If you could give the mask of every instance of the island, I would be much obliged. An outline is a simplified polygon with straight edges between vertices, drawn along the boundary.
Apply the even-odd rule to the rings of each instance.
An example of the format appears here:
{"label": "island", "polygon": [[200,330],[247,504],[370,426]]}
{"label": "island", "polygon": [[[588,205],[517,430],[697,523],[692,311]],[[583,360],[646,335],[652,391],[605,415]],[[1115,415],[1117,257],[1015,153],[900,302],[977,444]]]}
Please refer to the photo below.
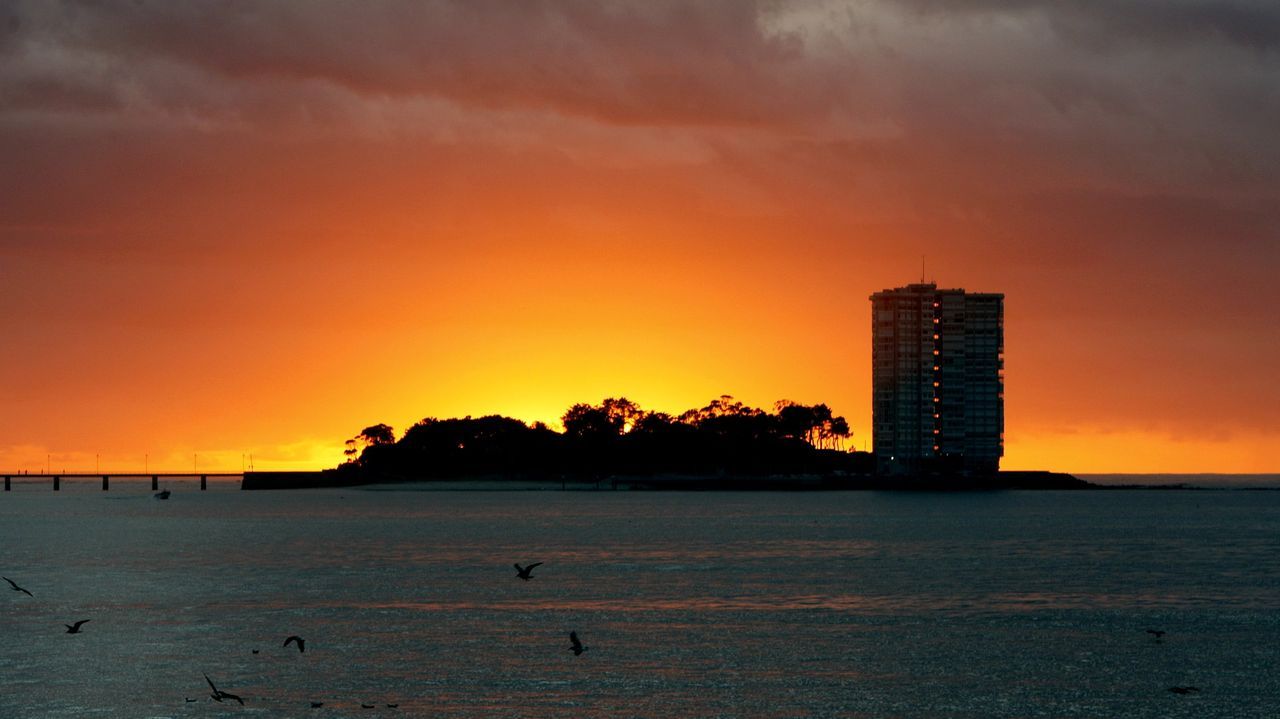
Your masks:
{"label": "island", "polygon": [[969,475],[943,459],[913,475],[877,476],[873,454],[845,448],[852,433],[847,422],[824,404],[806,405],[785,400],[776,403],[772,412],[748,406],[725,394],[704,406],[675,415],[646,410],[625,398],[608,398],[597,404],[576,403],[561,416],[564,431],[499,415],[442,419],[429,417],[411,426],[399,439],[387,424],[369,425],[346,442],[346,463],[316,472],[246,472],[241,486],[246,490],[316,488],[384,484],[427,483],[463,488],[483,483],[485,487],[641,490],[877,490],[962,491],[1012,489],[1087,489],[1095,486],[1068,474],[1049,472],[1001,472],[985,476]]}

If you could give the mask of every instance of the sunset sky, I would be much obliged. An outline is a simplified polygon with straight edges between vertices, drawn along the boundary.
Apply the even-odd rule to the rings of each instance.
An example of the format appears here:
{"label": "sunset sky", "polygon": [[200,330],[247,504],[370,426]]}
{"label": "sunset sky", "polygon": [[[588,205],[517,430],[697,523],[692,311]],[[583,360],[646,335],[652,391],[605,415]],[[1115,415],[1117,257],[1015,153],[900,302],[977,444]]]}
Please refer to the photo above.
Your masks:
{"label": "sunset sky", "polygon": [[0,7],[0,470],[83,470],[174,469],[238,470],[249,453],[259,469],[334,466],[346,438],[376,421],[402,430],[423,417],[497,413],[553,422],[571,403],[624,395],[653,410],[680,411],[724,394],[767,408],[777,399],[827,403],[850,420],[858,449],[870,442],[870,293],[927,276],[943,286],[1006,293],[1006,468],[1098,472],[1280,472],[1280,283],[1280,3],[1257,1],[932,0],[811,2],[356,2],[84,3],[17,0]]}

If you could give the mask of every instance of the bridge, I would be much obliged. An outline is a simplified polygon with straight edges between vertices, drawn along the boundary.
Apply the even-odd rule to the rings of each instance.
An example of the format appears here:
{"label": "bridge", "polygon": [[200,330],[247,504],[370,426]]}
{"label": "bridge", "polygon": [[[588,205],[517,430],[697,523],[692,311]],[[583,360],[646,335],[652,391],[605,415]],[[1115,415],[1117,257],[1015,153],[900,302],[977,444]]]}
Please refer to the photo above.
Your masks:
{"label": "bridge", "polygon": [[162,477],[168,479],[192,479],[199,478],[201,491],[207,490],[208,477],[242,477],[243,473],[238,472],[224,473],[212,473],[180,472],[178,473],[116,473],[112,474],[92,473],[71,473],[30,475],[26,474],[9,474],[3,475],[5,492],[11,491],[11,481],[15,477],[27,480],[33,477],[51,479],[53,491],[60,491],[62,478],[72,479],[101,478],[101,491],[109,491],[110,479],[141,479],[150,478],[152,491],[159,491],[159,482]]}

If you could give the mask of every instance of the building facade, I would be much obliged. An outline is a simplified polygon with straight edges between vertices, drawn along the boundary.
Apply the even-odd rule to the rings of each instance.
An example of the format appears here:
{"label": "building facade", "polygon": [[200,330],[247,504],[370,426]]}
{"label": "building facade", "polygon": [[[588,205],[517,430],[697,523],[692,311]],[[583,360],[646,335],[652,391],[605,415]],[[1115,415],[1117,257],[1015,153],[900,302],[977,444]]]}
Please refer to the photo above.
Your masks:
{"label": "building facade", "polygon": [[1003,453],[1003,293],[969,293],[961,289],[940,289],[932,282],[885,290],[872,295],[873,377],[873,447],[879,474],[909,474],[935,472],[980,475],[995,474]]}

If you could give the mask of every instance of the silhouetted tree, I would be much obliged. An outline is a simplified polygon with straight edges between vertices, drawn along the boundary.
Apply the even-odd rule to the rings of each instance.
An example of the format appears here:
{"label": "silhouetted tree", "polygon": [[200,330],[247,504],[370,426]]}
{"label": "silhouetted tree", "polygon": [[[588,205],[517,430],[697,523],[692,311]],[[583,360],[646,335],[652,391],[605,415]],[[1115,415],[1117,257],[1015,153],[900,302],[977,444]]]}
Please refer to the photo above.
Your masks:
{"label": "silhouetted tree", "polygon": [[587,404],[575,404],[563,415],[562,420],[567,434],[578,438],[616,436],[629,432],[646,414],[638,405],[624,398],[605,398],[598,407]]}
{"label": "silhouetted tree", "polygon": [[393,428],[385,424],[378,424],[364,428],[354,437],[345,441],[344,454],[350,462],[356,461],[358,455],[362,458],[361,450],[367,450],[372,447],[392,445],[395,441]]}
{"label": "silhouetted tree", "polygon": [[722,395],[702,408],[686,411],[679,416],[679,421],[689,424],[699,425],[706,421],[722,417],[757,417],[766,414],[761,410],[747,406],[730,395]]}
{"label": "silhouetted tree", "polygon": [[368,446],[383,445],[395,443],[394,433],[393,428],[385,424],[378,424],[364,428],[360,433],[356,435],[356,439],[361,440]]}
{"label": "silhouetted tree", "polygon": [[815,412],[813,407],[796,403],[789,400],[780,400],[775,405],[778,418],[780,431],[783,436],[810,442],[812,434],[817,423]]}
{"label": "silhouetted tree", "polygon": [[842,441],[851,435],[847,421],[842,416],[834,416],[829,406],[825,404],[809,406],[785,400],[781,400],[775,404],[780,428],[783,436],[803,440],[818,449],[830,448],[835,449],[842,447]]}
{"label": "silhouetted tree", "polygon": [[643,434],[655,434],[671,430],[676,420],[670,415],[662,412],[646,412],[635,422],[632,432]]}
{"label": "silhouetted tree", "polygon": [[835,416],[829,422],[826,428],[826,433],[832,440],[833,444],[833,448],[843,451],[843,444],[844,440],[851,436],[852,432],[846,420],[843,416]]}
{"label": "silhouetted tree", "polygon": [[609,418],[611,424],[618,428],[618,433],[625,433],[631,431],[634,427],[643,417],[645,413],[638,405],[622,396],[621,398],[607,398],[602,401],[601,407]]}
{"label": "silhouetted tree", "polygon": [[571,437],[576,439],[609,437],[615,436],[621,432],[621,423],[615,425],[613,420],[604,408],[582,403],[571,406],[561,418],[566,434]]}

